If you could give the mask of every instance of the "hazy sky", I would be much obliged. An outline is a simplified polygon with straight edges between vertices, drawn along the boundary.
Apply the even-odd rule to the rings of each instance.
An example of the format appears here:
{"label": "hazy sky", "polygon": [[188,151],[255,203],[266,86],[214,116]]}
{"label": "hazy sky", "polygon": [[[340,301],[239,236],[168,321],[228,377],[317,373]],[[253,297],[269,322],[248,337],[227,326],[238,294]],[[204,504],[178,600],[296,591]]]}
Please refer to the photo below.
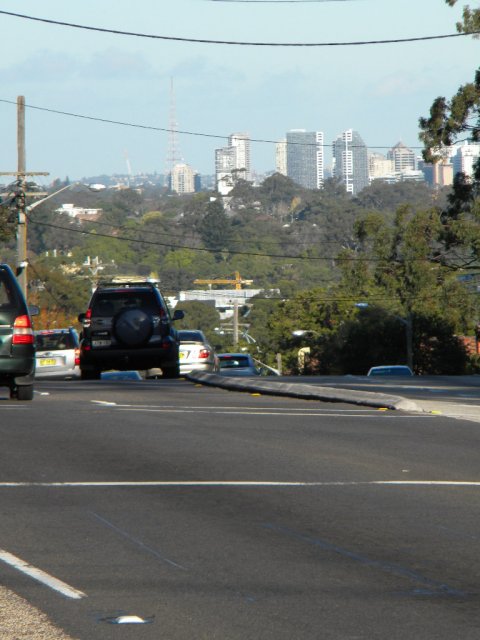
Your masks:
{"label": "hazy sky", "polygon": [[[308,47],[250,46],[197,43],[122,35],[62,26],[0,14],[1,34],[0,79],[0,171],[16,170],[16,99],[22,94],[27,105],[86,116],[81,118],[28,108],[26,112],[27,170],[50,172],[48,182],[58,177],[74,179],[101,174],[126,173],[129,163],[133,172],[164,172],[169,148],[169,133],[148,128],[169,129],[171,85],[173,79],[178,129],[202,135],[177,135],[179,155],[202,174],[214,173],[214,149],[225,145],[229,133],[248,132],[252,139],[275,141],[284,137],[287,130],[297,128],[323,131],[328,145],[345,129],[356,129],[370,148],[385,152],[400,140],[412,147],[418,146],[418,118],[427,115],[433,99],[440,95],[450,98],[461,84],[472,80],[480,58],[480,40],[462,37],[407,43]],[[79,2],[60,0],[0,0],[0,10],[45,19],[104,29],[182,38],[275,43],[333,43],[399,39],[453,34],[465,0],[452,9],[442,0],[322,0],[316,1],[152,0],[83,0]],[[259,172],[274,170],[274,143],[255,141],[252,145],[252,168]],[[135,127],[96,121],[91,118],[124,122]],[[326,147],[326,161],[329,165],[332,152]]]}

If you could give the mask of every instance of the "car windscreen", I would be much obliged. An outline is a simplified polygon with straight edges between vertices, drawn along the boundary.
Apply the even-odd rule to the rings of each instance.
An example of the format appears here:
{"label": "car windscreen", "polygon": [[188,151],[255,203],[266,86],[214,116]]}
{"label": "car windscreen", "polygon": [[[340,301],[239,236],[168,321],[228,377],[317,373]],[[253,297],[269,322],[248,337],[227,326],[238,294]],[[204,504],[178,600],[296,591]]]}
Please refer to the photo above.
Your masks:
{"label": "car windscreen", "polygon": [[238,356],[221,356],[219,359],[220,369],[228,368],[243,368],[252,366],[250,361],[248,357],[240,355]]}

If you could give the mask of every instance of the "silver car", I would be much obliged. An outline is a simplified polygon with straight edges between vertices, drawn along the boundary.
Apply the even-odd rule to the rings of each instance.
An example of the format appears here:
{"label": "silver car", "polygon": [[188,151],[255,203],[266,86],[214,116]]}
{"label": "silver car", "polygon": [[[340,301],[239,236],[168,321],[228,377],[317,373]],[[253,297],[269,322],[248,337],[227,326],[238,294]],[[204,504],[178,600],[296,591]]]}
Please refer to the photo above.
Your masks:
{"label": "silver car", "polygon": [[218,370],[218,358],[213,348],[201,330],[178,330],[178,336],[180,341],[179,352],[180,374],[185,374],[195,370],[209,371],[213,372]]}
{"label": "silver car", "polygon": [[80,378],[80,373],[79,360],[80,356],[79,345],[79,338],[75,329],[71,328],[64,329],[51,329],[35,331],[36,357],[36,365],[35,378],[66,379],[73,379]]}

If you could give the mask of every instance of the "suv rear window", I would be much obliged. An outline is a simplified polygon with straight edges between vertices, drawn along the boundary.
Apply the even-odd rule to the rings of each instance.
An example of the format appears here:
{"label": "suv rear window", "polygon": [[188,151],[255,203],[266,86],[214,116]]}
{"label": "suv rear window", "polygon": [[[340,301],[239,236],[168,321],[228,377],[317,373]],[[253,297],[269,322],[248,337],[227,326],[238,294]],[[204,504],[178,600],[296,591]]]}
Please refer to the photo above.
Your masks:
{"label": "suv rear window", "polygon": [[0,308],[4,309],[8,309],[13,307],[17,305],[17,298],[15,290],[11,286],[9,280],[4,272],[0,271]]}
{"label": "suv rear window", "polygon": [[133,292],[130,288],[124,292],[120,291],[110,292],[103,292],[94,298],[92,312],[93,316],[106,317],[111,317],[123,310],[127,308],[134,308],[138,307],[153,313],[158,312],[158,303],[153,292],[147,290]]}

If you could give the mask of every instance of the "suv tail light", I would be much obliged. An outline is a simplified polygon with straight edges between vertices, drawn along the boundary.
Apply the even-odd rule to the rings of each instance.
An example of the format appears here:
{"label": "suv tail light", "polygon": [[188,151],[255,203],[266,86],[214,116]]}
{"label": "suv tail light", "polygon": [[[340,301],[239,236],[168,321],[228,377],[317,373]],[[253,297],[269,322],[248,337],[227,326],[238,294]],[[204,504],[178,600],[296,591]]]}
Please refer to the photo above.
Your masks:
{"label": "suv tail light", "polygon": [[206,359],[208,358],[210,354],[209,350],[205,349],[201,349],[199,353],[199,358],[202,359]]}
{"label": "suv tail light", "polygon": [[34,344],[35,340],[30,318],[28,315],[23,315],[17,317],[14,322],[13,329],[13,333],[12,344],[16,345],[25,344]]}
{"label": "suv tail light", "polygon": [[85,314],[85,318],[83,322],[83,326],[87,328],[90,327],[91,323],[92,309],[90,308],[88,308]]}
{"label": "suv tail light", "polygon": [[80,364],[80,350],[79,348],[75,348],[75,353],[74,364],[75,366],[79,366]]}

